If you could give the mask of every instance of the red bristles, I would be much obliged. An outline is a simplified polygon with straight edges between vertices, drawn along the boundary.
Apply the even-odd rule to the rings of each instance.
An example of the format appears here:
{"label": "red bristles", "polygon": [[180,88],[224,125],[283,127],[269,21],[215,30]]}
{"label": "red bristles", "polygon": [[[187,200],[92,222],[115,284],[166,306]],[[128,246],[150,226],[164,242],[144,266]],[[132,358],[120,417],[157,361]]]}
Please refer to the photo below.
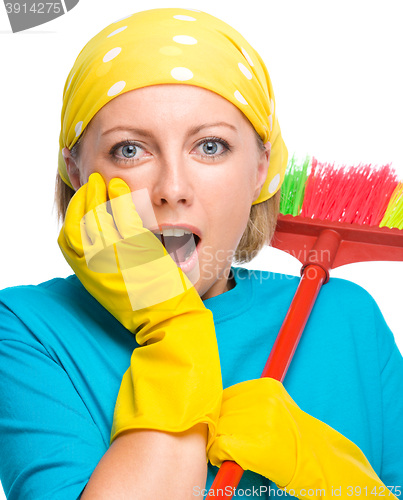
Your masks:
{"label": "red bristles", "polygon": [[389,164],[376,168],[369,165],[361,165],[349,167],[345,166],[335,169],[334,164],[320,163],[313,157],[311,172],[307,180],[302,210],[300,216],[304,217],[335,221],[373,225],[378,225],[382,219],[392,194],[398,183],[398,179],[395,171]]}

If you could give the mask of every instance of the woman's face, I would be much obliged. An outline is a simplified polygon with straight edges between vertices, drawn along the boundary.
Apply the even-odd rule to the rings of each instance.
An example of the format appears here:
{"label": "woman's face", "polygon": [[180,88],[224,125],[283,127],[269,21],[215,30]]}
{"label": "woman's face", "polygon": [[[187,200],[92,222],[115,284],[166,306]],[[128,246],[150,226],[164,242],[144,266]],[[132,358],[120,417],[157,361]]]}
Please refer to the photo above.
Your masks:
{"label": "woman's face", "polygon": [[147,188],[158,225],[193,226],[201,238],[197,248],[200,279],[194,285],[203,300],[220,294],[235,286],[227,281],[234,253],[246,227],[252,203],[258,196],[267,174],[271,144],[266,143],[266,152],[259,148],[254,129],[240,110],[226,99],[206,89],[189,85],[174,84],[151,86],[124,93],[113,99],[98,111],[89,124],[82,139],[79,157],[74,161],[66,147],[63,151],[70,180],[76,191],[95,172],[100,172],[107,186],[111,178],[118,177],[124,180],[132,191]]}

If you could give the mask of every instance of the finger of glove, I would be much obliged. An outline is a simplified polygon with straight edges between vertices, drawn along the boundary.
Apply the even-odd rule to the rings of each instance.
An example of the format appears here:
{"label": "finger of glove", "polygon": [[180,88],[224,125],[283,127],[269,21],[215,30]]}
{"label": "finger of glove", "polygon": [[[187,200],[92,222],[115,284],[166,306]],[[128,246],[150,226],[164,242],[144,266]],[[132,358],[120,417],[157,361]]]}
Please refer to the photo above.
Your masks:
{"label": "finger of glove", "polygon": [[87,232],[92,242],[96,247],[97,252],[116,242],[122,240],[116,228],[113,218],[107,211],[107,195],[105,182],[99,173],[95,172],[90,175],[88,182],[88,186],[86,200],[85,224],[87,228]]}
{"label": "finger of glove", "polygon": [[[167,255],[167,253],[160,241],[154,234],[143,226],[143,222],[137,211],[131,195],[130,187],[120,178],[114,178],[109,182],[108,189],[114,219],[120,233],[126,241],[117,247],[120,263],[123,269],[134,267],[141,264],[150,263]],[[134,246],[135,252],[132,251]]]}
{"label": "finger of glove", "polygon": [[285,426],[289,426],[294,420],[292,415],[293,411],[299,410],[296,405],[290,405],[280,396],[276,392],[278,385],[274,385],[274,392],[272,384],[269,380],[263,378],[261,379],[251,380],[239,383],[223,391],[223,398],[220,411],[220,416],[218,424],[218,434],[236,434],[246,432],[247,427],[252,432],[264,432],[271,435],[271,440],[276,440],[279,434],[279,430]]}
{"label": "finger of glove", "polygon": [[261,379],[252,379],[235,384],[224,389],[223,393],[221,409],[221,416],[238,408],[248,408],[252,404],[261,404],[262,401],[266,401],[269,396],[265,383],[260,383]]}
{"label": "finger of glove", "polygon": [[184,286],[179,274],[177,266],[157,237],[145,227],[132,199],[132,194],[128,185],[120,178],[114,178],[109,181],[108,189],[113,215],[117,228],[124,239],[115,246],[121,271],[130,297],[133,310],[141,309],[155,305],[180,295],[184,293]]}
{"label": "finger of glove", "polygon": [[269,403],[273,406],[281,405],[285,407],[289,405],[293,407],[299,408],[286,390],[281,382],[275,379],[267,377],[263,377],[258,379],[253,379],[241,382],[227,388],[223,392],[223,400],[221,410],[222,414],[232,410],[230,408],[240,408],[244,405],[247,405],[247,401],[252,401],[264,403],[265,405]]}
{"label": "finger of glove", "polygon": [[231,438],[227,436],[220,436],[215,438],[212,444],[207,453],[208,459],[210,460],[211,464],[217,467],[220,467],[224,461],[234,461],[233,456],[229,449],[229,445]]}
{"label": "finger of glove", "polygon": [[132,198],[130,189],[123,179],[119,178],[114,178],[109,181],[108,190],[114,218],[118,229],[123,238],[128,238],[144,232],[143,222],[136,209]]}
{"label": "finger of glove", "polygon": [[295,463],[294,450],[289,450],[281,442],[275,446],[267,446],[264,437],[263,439],[258,435],[226,435],[217,437],[214,441],[207,454],[208,458],[213,465],[220,467],[224,461],[229,460],[235,462],[245,470],[249,470],[268,478],[281,486],[289,483],[295,469]]}
{"label": "finger of glove", "polygon": [[248,469],[271,479],[278,484],[288,484],[295,470],[298,446],[293,423],[286,418],[278,418],[266,420],[264,416],[259,413],[259,408],[251,408],[247,407],[237,415],[229,414],[224,417],[220,417],[218,424],[217,435],[208,453],[208,457],[213,465],[219,466],[223,460],[232,460],[238,463],[244,470]]}
{"label": "finger of glove", "polygon": [[249,470],[268,477],[265,473],[268,472],[261,467],[259,467],[260,462],[265,463],[265,456],[261,454],[262,444],[254,441],[250,439],[250,436],[232,436],[229,435],[216,438],[207,454],[208,458],[213,465],[220,467],[225,460],[233,461],[242,467],[243,470]]}
{"label": "finger of glove", "polygon": [[273,419],[271,415],[267,416],[266,407],[267,405],[263,402],[258,403],[248,400],[250,401],[243,401],[241,406],[239,405],[233,405],[229,408],[224,409],[224,413],[221,412],[217,425],[217,436],[224,435],[237,435],[245,433],[253,434],[262,429],[266,429],[266,431],[273,428],[273,424],[277,425],[278,419],[276,414]]}
{"label": "finger of glove", "polygon": [[91,241],[86,231],[86,227],[80,223],[85,215],[85,203],[87,191],[87,184],[85,184],[77,191],[71,199],[68,206],[65,217],[65,220],[58,239],[59,246],[67,250],[67,246],[74,250],[79,257],[84,257],[84,248],[91,244]]}

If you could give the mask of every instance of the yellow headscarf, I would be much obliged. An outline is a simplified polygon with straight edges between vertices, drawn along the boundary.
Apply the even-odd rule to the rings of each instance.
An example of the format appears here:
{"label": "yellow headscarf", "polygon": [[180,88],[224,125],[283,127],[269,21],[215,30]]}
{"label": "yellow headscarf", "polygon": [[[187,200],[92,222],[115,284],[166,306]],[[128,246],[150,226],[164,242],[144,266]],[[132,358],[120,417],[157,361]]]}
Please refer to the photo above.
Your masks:
{"label": "yellow headscarf", "polygon": [[122,93],[139,88],[158,84],[181,83],[199,86],[217,93],[238,107],[250,121],[264,142],[271,141],[271,151],[268,175],[258,198],[253,204],[261,203],[273,196],[280,187],[283,180],[288,158],[287,149],[283,141],[277,117],[274,93],[266,67],[259,55],[237,31],[222,21],[206,13],[194,10],[177,8],[162,8],[135,13],[110,24],[87,43],[78,56],[69,74],[64,88],[58,163],[59,173],[64,182],[71,187],[61,151],[64,147],[71,148],[94,115],[108,102]]}

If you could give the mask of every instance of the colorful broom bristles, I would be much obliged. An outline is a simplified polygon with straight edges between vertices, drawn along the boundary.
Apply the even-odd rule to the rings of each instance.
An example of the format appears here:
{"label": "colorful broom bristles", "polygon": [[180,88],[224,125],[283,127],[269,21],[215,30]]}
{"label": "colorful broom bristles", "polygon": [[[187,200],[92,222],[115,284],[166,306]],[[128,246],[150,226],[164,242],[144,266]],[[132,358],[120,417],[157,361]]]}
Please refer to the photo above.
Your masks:
{"label": "colorful broom bristles", "polygon": [[[403,228],[403,183],[399,183],[395,170],[388,164],[378,167],[370,167],[372,165],[344,166],[337,168],[332,164],[319,162],[313,157],[310,165],[310,158],[306,157],[302,164],[298,164],[293,155],[289,162],[281,191],[281,199],[280,210],[282,214],[342,222]],[[308,166],[311,170],[308,176]]]}

